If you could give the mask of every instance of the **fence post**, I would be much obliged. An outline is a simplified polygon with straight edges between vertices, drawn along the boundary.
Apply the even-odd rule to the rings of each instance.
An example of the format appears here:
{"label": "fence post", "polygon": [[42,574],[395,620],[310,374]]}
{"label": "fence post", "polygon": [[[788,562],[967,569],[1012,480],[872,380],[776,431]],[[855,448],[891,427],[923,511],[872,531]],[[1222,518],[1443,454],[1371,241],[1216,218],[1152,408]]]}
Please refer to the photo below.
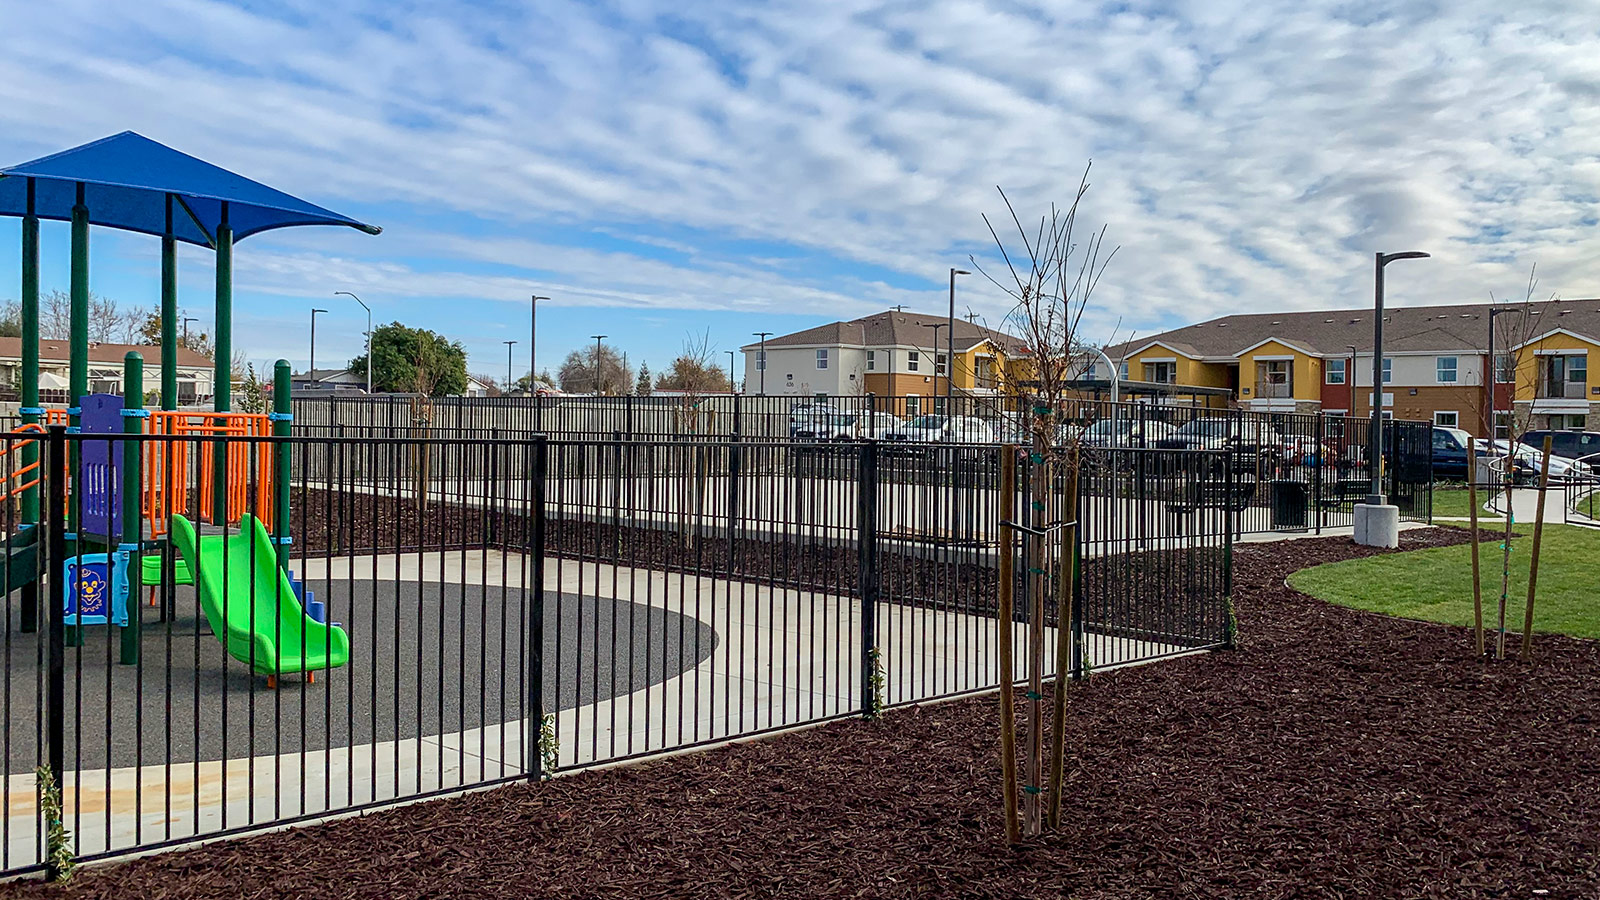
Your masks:
{"label": "fence post", "polygon": [[[121,539],[114,552],[128,554],[126,573],[128,592],[126,603],[128,624],[120,629],[119,662],[131,666],[139,662],[141,647],[141,610],[139,605],[142,569],[141,561],[142,463],[143,444],[136,440],[124,440],[121,449],[121,504],[122,522],[113,524],[108,521],[108,532],[113,528],[119,529]],[[137,435],[143,433],[143,419],[149,415],[143,408],[143,359],[137,351],[125,353],[123,429],[124,434]]]}
{"label": "fence post", "polygon": [[544,770],[543,722],[544,718],[544,617],[546,480],[548,468],[548,448],[546,436],[540,434],[534,438],[531,493],[531,526],[526,553],[532,553],[532,607],[530,611],[530,652],[528,698],[530,733],[526,746],[531,752],[530,780],[537,782],[549,776]]}
{"label": "fence post", "polygon": [[1223,511],[1225,528],[1223,585],[1224,601],[1224,626],[1223,644],[1226,649],[1236,649],[1236,626],[1232,599],[1234,538],[1237,525],[1234,496],[1235,490],[1233,465],[1227,465],[1226,498]]}
{"label": "fence post", "polygon": [[1315,464],[1313,474],[1312,497],[1309,514],[1315,517],[1315,533],[1320,535],[1323,527],[1322,503],[1323,469],[1328,461],[1324,440],[1326,419],[1324,413],[1319,412],[1315,414],[1313,457]]}
{"label": "fence post", "polygon": [[857,562],[861,625],[861,714],[868,719],[878,714],[876,617],[879,586],[877,542],[877,470],[878,452],[876,441],[867,441],[861,445],[857,481]]}
{"label": "fence post", "polygon": [[[51,585],[44,607],[47,624],[47,672],[46,683],[45,762],[58,788],[61,784],[64,766],[64,702],[65,612],[69,586],[65,574],[67,547],[65,521],[67,498],[66,481],[67,450],[64,426],[49,426],[45,441],[45,465],[41,474],[45,488],[46,551],[37,571]],[[45,877],[49,882],[58,879],[61,874],[46,839]],[[44,828],[49,829],[51,823],[43,822]],[[138,599],[130,596],[130,604]]]}

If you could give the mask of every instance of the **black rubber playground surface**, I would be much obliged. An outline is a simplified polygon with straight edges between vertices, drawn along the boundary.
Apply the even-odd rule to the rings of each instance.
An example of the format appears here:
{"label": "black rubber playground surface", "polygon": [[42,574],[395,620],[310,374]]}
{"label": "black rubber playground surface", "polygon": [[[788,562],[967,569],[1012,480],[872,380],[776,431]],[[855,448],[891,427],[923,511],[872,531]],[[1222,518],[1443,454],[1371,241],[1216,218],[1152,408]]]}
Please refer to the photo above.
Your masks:
{"label": "black rubber playground surface", "polygon": [[[326,591],[312,585],[351,637],[351,662],[344,668],[317,673],[313,684],[298,676],[285,676],[276,690],[226,654],[199,614],[190,588],[178,589],[176,619],[162,623],[153,609],[144,610],[143,658],[139,666],[118,665],[114,629],[87,628],[84,647],[68,649],[66,664],[66,768],[71,769],[258,756],[448,734],[489,724],[522,720],[529,703],[530,605],[523,592],[512,588],[338,580]],[[546,711],[579,707],[667,680],[707,659],[719,640],[710,626],[686,616],[622,600],[546,593],[544,679]],[[41,635],[19,633],[13,608],[3,648],[5,739],[6,774],[31,771],[39,763]]]}

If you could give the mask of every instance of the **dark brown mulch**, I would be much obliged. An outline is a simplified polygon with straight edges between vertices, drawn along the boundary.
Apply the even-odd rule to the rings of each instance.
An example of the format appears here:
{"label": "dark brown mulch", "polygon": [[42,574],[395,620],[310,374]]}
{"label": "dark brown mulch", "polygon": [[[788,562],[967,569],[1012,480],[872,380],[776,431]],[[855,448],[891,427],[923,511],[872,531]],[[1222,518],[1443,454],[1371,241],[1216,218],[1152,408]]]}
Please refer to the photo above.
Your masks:
{"label": "dark brown mulch", "polygon": [[[1243,648],[1098,676],[1070,695],[1069,813],[1062,831],[1019,850],[1000,841],[996,706],[993,696],[891,712],[881,723],[847,722],[731,748],[401,808],[384,813],[84,870],[65,889],[26,884],[0,887],[1,896],[144,897],[833,897],[1593,897],[1600,884],[1600,740],[1594,725],[1600,693],[1600,644],[1541,635],[1535,665],[1471,659],[1466,631],[1332,608],[1286,589],[1283,578],[1304,565],[1367,554],[1342,537],[1238,547],[1235,585]],[[1441,529],[1406,533],[1404,548],[1461,542],[1463,532]]]}

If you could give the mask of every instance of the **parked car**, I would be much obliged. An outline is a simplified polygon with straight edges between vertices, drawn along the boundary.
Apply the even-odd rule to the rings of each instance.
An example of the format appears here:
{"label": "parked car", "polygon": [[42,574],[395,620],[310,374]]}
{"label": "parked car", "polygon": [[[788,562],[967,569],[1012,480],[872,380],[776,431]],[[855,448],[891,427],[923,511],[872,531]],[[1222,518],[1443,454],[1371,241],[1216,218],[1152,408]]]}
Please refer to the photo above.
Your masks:
{"label": "parked car", "polygon": [[1275,426],[1259,419],[1228,416],[1217,416],[1194,419],[1180,427],[1169,436],[1156,441],[1154,446],[1165,449],[1212,450],[1229,450],[1248,461],[1275,458],[1281,451],[1283,440]]}
{"label": "parked car", "polygon": [[853,428],[855,437],[865,440],[883,440],[887,433],[903,428],[906,423],[901,418],[890,413],[874,411],[862,414],[854,418]]}
{"label": "parked car", "polygon": [[831,420],[843,414],[838,408],[830,404],[822,403],[800,403],[791,408],[789,422],[790,437],[799,438],[801,432],[807,432],[808,436],[827,432],[831,426]]}
{"label": "parked car", "polygon": [[1174,436],[1179,429],[1170,423],[1128,416],[1114,419],[1101,419],[1088,426],[1082,433],[1081,438],[1083,446],[1097,448],[1147,447]]}
{"label": "parked car", "polygon": [[1433,477],[1437,479],[1445,478],[1450,479],[1466,480],[1468,472],[1468,448],[1472,438],[1466,431],[1456,428],[1436,426],[1432,430],[1432,449],[1431,453]]}
{"label": "parked car", "polygon": [[1583,460],[1592,466],[1600,453],[1600,432],[1574,431],[1552,431],[1538,430],[1524,433],[1519,439],[1520,443],[1538,449],[1541,453],[1544,440],[1547,435],[1552,437],[1552,455],[1571,460]]}
{"label": "parked car", "polygon": [[850,440],[856,436],[856,416],[834,413],[816,413],[791,423],[791,439],[806,441]]}
{"label": "parked car", "polygon": [[906,422],[903,427],[886,433],[883,439],[891,441],[929,443],[936,442],[977,444],[996,442],[998,437],[994,428],[991,424],[979,418],[967,416],[949,416],[932,414],[919,416]]}
{"label": "parked car", "polygon": [[[1515,481],[1524,482],[1534,480],[1540,473],[1543,456],[1542,449],[1518,442],[1510,450],[1516,461]],[[1549,474],[1552,479],[1581,478],[1592,478],[1595,470],[1591,464],[1563,458],[1552,453],[1549,466]],[[1502,438],[1491,441],[1477,439],[1479,456],[1487,455],[1504,458],[1508,451],[1508,442]]]}

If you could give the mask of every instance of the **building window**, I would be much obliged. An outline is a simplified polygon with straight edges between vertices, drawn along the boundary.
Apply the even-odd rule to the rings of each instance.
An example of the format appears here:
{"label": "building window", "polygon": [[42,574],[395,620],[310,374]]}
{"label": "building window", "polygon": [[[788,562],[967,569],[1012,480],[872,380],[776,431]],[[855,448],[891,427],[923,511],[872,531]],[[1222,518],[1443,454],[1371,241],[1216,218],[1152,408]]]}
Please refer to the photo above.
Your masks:
{"label": "building window", "polygon": [[908,371],[913,372],[919,371],[919,360],[920,354],[915,351],[909,351],[907,358],[907,367]]}
{"label": "building window", "polygon": [[1494,415],[1494,435],[1496,439],[1509,439],[1513,425],[1513,414],[1508,412],[1496,412]]}
{"label": "building window", "polygon": [[912,394],[906,397],[905,403],[906,413],[908,417],[920,414],[920,396]]}
{"label": "building window", "polygon": [[945,354],[936,354],[936,363],[935,374],[942,376],[946,374],[947,358]]}
{"label": "building window", "polygon": [[1130,380],[1129,369],[1129,362],[1125,360],[1119,363],[1118,370],[1118,376],[1120,380]]}
{"label": "building window", "polygon": [[1381,416],[1383,420],[1393,420],[1393,410],[1387,410],[1383,410]]}
{"label": "building window", "polygon": [[1156,383],[1172,384],[1176,383],[1176,362],[1146,362],[1144,366],[1145,380]]}
{"label": "building window", "polygon": [[758,350],[756,353],[756,367],[758,371],[764,371],[766,368],[766,350]]}
{"label": "building window", "polygon": [[1336,385],[1346,384],[1346,359],[1339,359],[1330,359],[1326,361],[1325,379],[1327,384]]}
{"label": "building window", "polygon": [[868,350],[866,353],[866,371],[876,371],[876,351]]}
{"label": "building window", "polygon": [[1434,426],[1443,427],[1455,428],[1459,427],[1459,413],[1456,411],[1445,411],[1441,410],[1434,413]]}
{"label": "building window", "polygon": [[1436,381],[1441,384],[1455,384],[1458,379],[1458,356],[1441,356],[1436,358]]}
{"label": "building window", "polygon": [[828,369],[828,355],[829,351],[826,349],[818,349],[816,352],[816,367],[819,371]]}
{"label": "building window", "polygon": [[1515,365],[1511,354],[1497,354],[1495,361],[1495,382],[1500,383],[1512,383],[1515,379]]}
{"label": "building window", "polygon": [[1385,357],[1382,361],[1382,384],[1390,384],[1392,381],[1392,359]]}

